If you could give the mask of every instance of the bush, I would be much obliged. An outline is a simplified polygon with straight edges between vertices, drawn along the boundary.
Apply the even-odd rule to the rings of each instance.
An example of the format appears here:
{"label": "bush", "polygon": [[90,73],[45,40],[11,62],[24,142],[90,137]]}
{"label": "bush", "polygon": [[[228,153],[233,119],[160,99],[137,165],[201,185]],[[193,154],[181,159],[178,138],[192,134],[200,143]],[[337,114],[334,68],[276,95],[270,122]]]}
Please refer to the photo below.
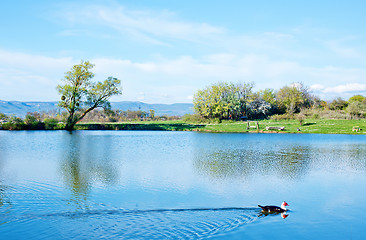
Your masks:
{"label": "bush", "polygon": [[8,120],[9,121],[2,124],[2,128],[5,130],[24,130],[26,125],[21,118],[16,117],[12,117]]}
{"label": "bush", "polygon": [[44,123],[40,121],[40,114],[36,112],[32,113],[28,112],[24,119],[24,125],[25,123],[24,129],[27,130],[43,130],[45,129],[45,125]]}
{"label": "bush", "polygon": [[44,125],[46,130],[50,130],[57,129],[58,120],[56,119],[51,118],[47,118],[45,119],[44,120]]}
{"label": "bush", "polygon": [[56,126],[57,127],[53,129],[55,130],[61,130],[65,129],[66,125],[64,122],[58,122]]}
{"label": "bush", "polygon": [[300,126],[302,126],[304,121],[306,117],[303,113],[300,113],[296,115],[296,118],[299,122]]}
{"label": "bush", "polygon": [[276,120],[274,121],[285,120],[289,120],[294,119],[294,116],[290,114],[274,114],[276,115],[272,115],[270,118],[270,120]]}
{"label": "bush", "polygon": [[351,118],[355,117],[357,118],[360,114],[361,116],[362,104],[363,103],[356,101],[355,101],[350,103],[346,110],[349,114]]}
{"label": "bush", "polygon": [[205,121],[204,117],[203,119],[199,114],[185,114],[183,117],[183,121],[186,122],[197,123],[201,123]]}
{"label": "bush", "polygon": [[338,98],[333,100],[329,105],[330,110],[343,110],[347,108],[348,104],[348,102],[339,97]]}

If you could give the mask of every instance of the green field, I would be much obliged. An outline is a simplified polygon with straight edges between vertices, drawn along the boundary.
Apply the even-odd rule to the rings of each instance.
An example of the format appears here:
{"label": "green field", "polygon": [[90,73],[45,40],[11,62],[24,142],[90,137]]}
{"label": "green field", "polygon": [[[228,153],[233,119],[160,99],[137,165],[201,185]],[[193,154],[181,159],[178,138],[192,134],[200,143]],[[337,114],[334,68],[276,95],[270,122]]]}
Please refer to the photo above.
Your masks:
{"label": "green field", "polygon": [[79,123],[75,126],[76,130],[150,130],[171,131],[184,131],[195,130],[205,126],[203,125],[186,123],[182,121],[148,121],[144,122],[143,121],[139,122],[135,122],[103,123]]}
{"label": "green field", "polygon": [[[312,120],[305,120],[301,126],[298,120],[283,120],[279,121],[267,120],[258,121],[259,128],[259,132],[300,133],[316,133],[339,134],[361,134],[366,133],[365,129],[366,127],[366,120]],[[247,129],[247,122],[243,123],[223,123],[219,124],[207,125],[203,128],[199,129],[204,131],[223,132],[258,132],[256,128]],[[282,127],[286,128],[283,131],[279,130],[266,130],[266,127]],[[355,126],[361,130],[357,132],[352,130]],[[255,121],[250,122],[250,126],[255,126]]]}
{"label": "green field", "polygon": [[[248,122],[234,122],[228,121],[216,124],[204,124],[186,123],[182,121],[171,121],[149,122],[137,122],[115,123],[81,123],[76,125],[76,129],[81,130],[152,130],[175,131],[189,131],[212,132],[247,132],[282,133],[313,133],[336,134],[366,134],[366,120],[341,120],[305,119],[301,126],[298,120],[281,120],[277,121],[271,120],[262,120],[258,121],[259,130],[255,129],[256,121],[249,121],[251,128],[247,129]],[[266,130],[267,127],[284,127],[284,131],[278,130]],[[359,129],[359,131],[351,131],[355,128]]]}

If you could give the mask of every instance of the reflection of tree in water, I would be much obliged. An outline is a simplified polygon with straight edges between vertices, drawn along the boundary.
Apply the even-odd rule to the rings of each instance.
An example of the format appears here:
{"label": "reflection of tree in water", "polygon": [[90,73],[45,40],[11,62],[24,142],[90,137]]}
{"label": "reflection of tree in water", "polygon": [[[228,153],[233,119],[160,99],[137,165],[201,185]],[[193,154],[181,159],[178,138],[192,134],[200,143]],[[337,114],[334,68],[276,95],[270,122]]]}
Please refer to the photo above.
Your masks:
{"label": "reflection of tree in water", "polygon": [[196,168],[201,172],[209,175],[215,178],[225,178],[248,177],[255,175],[278,175],[287,178],[299,178],[305,174],[308,171],[311,160],[309,156],[309,149],[305,147],[301,147],[297,146],[279,151],[268,150],[264,149],[260,152],[252,150],[238,149],[228,149],[212,152],[197,151],[195,155],[195,159],[194,163]]}
{"label": "reflection of tree in water", "polygon": [[362,144],[343,144],[341,145],[335,145],[331,146],[327,145],[323,146],[319,146],[316,152],[316,156],[313,156],[313,158],[319,160],[315,162],[322,168],[326,168],[333,171],[335,170],[342,171],[347,171],[349,170],[366,172],[366,145]]}
{"label": "reflection of tree in water", "polygon": [[66,185],[71,190],[72,198],[69,200],[78,207],[76,208],[88,208],[88,196],[90,195],[90,191],[93,185],[99,182],[105,185],[113,184],[117,178],[117,170],[111,161],[109,143],[103,139],[94,140],[93,136],[84,136],[77,134],[71,134],[67,137],[66,152],[61,163],[61,174],[63,175]]}
{"label": "reflection of tree in water", "polygon": [[349,145],[349,149],[346,153],[347,160],[348,159],[350,159],[349,162],[350,167],[355,170],[364,171],[366,171],[366,145],[353,144],[355,145]]}
{"label": "reflection of tree in water", "polygon": [[294,146],[287,149],[277,152],[272,152],[263,158],[270,159],[271,156],[273,156],[274,160],[270,161],[275,172],[279,175],[283,177],[292,178],[299,178],[305,175],[309,170],[312,160],[310,156],[311,151],[308,147],[300,146]]}

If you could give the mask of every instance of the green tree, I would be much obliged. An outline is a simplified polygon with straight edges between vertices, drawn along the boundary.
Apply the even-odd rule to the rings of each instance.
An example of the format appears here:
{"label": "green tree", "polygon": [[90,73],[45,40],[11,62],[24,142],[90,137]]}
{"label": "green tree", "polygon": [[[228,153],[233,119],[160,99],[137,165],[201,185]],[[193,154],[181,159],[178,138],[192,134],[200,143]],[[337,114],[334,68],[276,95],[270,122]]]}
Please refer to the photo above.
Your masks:
{"label": "green tree", "polygon": [[242,116],[246,116],[248,111],[248,107],[251,96],[252,98],[252,93],[253,83],[240,83],[236,84],[232,83],[220,82],[212,85],[202,90],[197,91],[193,99],[194,106],[195,112],[204,118],[209,119],[216,118],[220,120],[223,119],[238,119]]}
{"label": "green tree", "polygon": [[308,107],[311,105],[311,97],[306,87],[301,83],[293,83],[292,85],[283,87],[277,92],[277,102],[280,108],[281,108],[287,112],[287,113],[292,114],[299,112],[300,112],[301,108]]}
{"label": "green tree", "polygon": [[249,83],[239,83],[235,86],[238,88],[236,89],[238,96],[239,101],[237,107],[239,110],[237,114],[237,119],[243,116],[248,116],[249,110],[250,112],[249,105],[250,103],[254,98],[253,90],[254,84],[253,82]]}
{"label": "green tree", "polygon": [[9,116],[6,122],[2,124],[2,128],[6,130],[23,130],[25,129],[25,125],[24,121],[20,118],[15,116],[11,116],[10,118]]}
{"label": "green tree", "polygon": [[277,105],[276,98],[276,94],[274,90],[269,88],[266,88],[266,89],[259,91],[258,94],[260,98],[273,106]]}
{"label": "green tree", "polygon": [[333,100],[329,105],[329,109],[334,110],[343,110],[348,106],[348,102],[339,97],[338,98]]}
{"label": "green tree", "polygon": [[359,116],[362,110],[362,106],[363,107],[361,102],[357,101],[352,101],[354,102],[351,102],[348,106],[346,110],[349,114],[351,117],[351,118]]}
{"label": "green tree", "polygon": [[253,115],[257,117],[255,118],[261,118],[266,117],[269,115],[275,114],[277,111],[277,105],[276,93],[273,89],[267,88],[266,89],[258,91],[257,93],[253,95],[253,100],[250,105],[251,105],[252,110],[253,109],[251,114],[255,114]]}
{"label": "green tree", "polygon": [[44,123],[41,122],[40,118],[41,118],[39,113],[37,112],[28,112],[24,119],[24,124],[25,124],[27,129],[31,129],[33,130],[40,129],[44,129]]}
{"label": "green tree", "polygon": [[149,117],[152,119],[156,118],[155,117],[155,110],[150,109],[149,112]]}
{"label": "green tree", "polygon": [[212,111],[213,118],[223,119],[228,117],[230,110],[230,92],[229,88],[231,87],[229,83],[220,82],[220,83],[212,85],[211,87],[210,96],[211,100],[210,103]]}
{"label": "green tree", "polygon": [[364,96],[360,95],[355,95],[351,97],[350,97],[348,101],[348,103],[357,102],[364,102],[362,101],[366,98]]}
{"label": "green tree", "polygon": [[8,117],[7,118],[6,114],[2,113],[0,113],[0,120],[1,120],[5,121]]}
{"label": "green tree", "polygon": [[65,85],[57,85],[57,89],[61,96],[61,101],[59,102],[59,106],[65,108],[68,113],[65,129],[70,131],[74,129],[75,124],[83,118],[89,112],[96,108],[110,109],[109,98],[114,95],[118,95],[122,94],[121,83],[117,78],[109,77],[104,81],[95,83],[90,80],[95,76],[90,70],[95,66],[88,61],[81,61],[81,63],[73,66],[71,70],[65,73],[64,79]]}

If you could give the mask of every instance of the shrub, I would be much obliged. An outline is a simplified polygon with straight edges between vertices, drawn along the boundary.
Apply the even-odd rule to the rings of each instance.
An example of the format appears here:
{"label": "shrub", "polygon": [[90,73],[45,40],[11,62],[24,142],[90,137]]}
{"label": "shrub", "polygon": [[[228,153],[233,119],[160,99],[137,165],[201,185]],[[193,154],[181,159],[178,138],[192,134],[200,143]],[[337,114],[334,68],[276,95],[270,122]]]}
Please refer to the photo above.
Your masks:
{"label": "shrub", "polygon": [[45,120],[44,118],[44,123],[46,131],[47,130],[52,130],[57,128],[58,120],[53,118],[46,118]]}
{"label": "shrub", "polygon": [[300,126],[302,126],[304,121],[306,117],[303,113],[300,113],[296,115],[296,118],[299,122]]}
{"label": "shrub", "polygon": [[321,116],[317,113],[314,113],[312,117],[314,119],[319,119],[320,117]]}
{"label": "shrub", "polygon": [[12,117],[8,120],[9,121],[2,124],[2,128],[5,130],[24,130],[26,125],[25,124],[21,118],[16,117]]}
{"label": "shrub", "polygon": [[351,118],[356,117],[358,117],[359,116],[362,109],[362,104],[360,102],[356,101],[350,103],[346,110],[349,114]]}
{"label": "shrub", "polygon": [[183,117],[183,121],[186,122],[201,123],[205,121],[204,117],[203,119],[199,114],[185,114]]}
{"label": "shrub", "polygon": [[58,122],[56,126],[57,127],[53,129],[57,130],[61,130],[65,129],[66,125],[64,122]]}
{"label": "shrub", "polygon": [[277,114],[273,115],[269,118],[272,120],[278,121],[281,120],[289,120],[294,119],[294,116],[290,114]]}

